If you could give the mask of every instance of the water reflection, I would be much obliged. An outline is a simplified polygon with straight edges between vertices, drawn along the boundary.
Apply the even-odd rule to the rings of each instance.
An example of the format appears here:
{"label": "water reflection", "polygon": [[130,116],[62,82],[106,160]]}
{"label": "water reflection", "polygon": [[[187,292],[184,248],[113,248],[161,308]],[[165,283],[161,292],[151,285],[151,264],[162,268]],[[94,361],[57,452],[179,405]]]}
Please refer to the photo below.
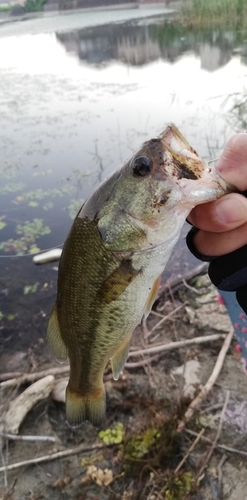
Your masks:
{"label": "water reflection", "polygon": [[[19,26],[12,27],[12,36],[0,39],[0,75],[1,83],[0,108],[0,255],[7,256],[6,250],[22,237],[23,248],[36,244],[41,249],[49,248],[63,242],[71,224],[72,218],[82,202],[96,184],[112,171],[145,140],[159,133],[169,121],[174,121],[192,145],[205,158],[219,155],[228,137],[240,127],[240,122],[234,121],[228,113],[234,102],[234,94],[242,95],[247,73],[244,34],[219,30],[203,32],[189,31],[162,19],[113,24],[76,30],[70,30],[70,18],[62,17],[62,21],[56,18],[57,29],[51,33],[37,33],[36,21],[22,25],[22,30],[27,32],[20,37]],[[0,345],[11,350],[11,343],[18,333],[23,346],[38,345],[38,338],[43,338],[46,325],[46,315],[50,310],[55,293],[56,275],[52,265],[42,268],[35,268],[30,257],[0,259],[0,293],[2,289],[0,312]],[[167,274],[179,273],[197,262],[187,253],[183,238],[167,270]],[[24,295],[25,285],[35,285],[29,295]],[[14,311],[15,320],[9,320]]]}
{"label": "water reflection", "polygon": [[[57,38],[65,47],[68,52],[77,55],[79,59],[93,65],[108,64],[113,61],[120,61],[127,65],[141,66],[157,60],[162,59],[172,62],[180,59],[182,55],[192,52],[200,57],[201,67],[209,71],[213,71],[227,64],[235,52],[239,50],[239,44],[246,41],[244,35],[236,31],[227,31],[222,28],[197,32],[192,31],[166,21],[163,25],[159,23],[141,24],[134,27],[128,24],[99,26],[97,30],[91,29],[78,30],[72,32],[56,34]],[[246,47],[243,47],[242,60],[246,64]]]}

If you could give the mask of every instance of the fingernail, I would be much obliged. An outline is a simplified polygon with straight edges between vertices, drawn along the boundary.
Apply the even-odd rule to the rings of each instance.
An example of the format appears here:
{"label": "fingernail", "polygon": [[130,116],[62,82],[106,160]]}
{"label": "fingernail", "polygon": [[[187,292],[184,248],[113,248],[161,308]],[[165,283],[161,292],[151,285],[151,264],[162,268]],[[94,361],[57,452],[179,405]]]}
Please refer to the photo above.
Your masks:
{"label": "fingernail", "polygon": [[230,224],[231,223],[235,223],[243,221],[246,221],[247,217],[247,211],[245,206],[239,199],[233,198],[222,198],[218,203],[216,207],[216,214],[219,219],[224,223]]}

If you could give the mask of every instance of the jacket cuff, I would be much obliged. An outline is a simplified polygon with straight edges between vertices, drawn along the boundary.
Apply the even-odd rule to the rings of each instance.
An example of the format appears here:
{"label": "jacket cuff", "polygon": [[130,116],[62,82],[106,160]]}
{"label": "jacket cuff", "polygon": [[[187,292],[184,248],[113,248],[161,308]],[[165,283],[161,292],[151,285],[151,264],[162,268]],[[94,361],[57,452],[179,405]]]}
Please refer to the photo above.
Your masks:
{"label": "jacket cuff", "polygon": [[198,259],[202,261],[209,262],[210,262],[216,258],[217,257],[210,256],[206,256],[202,254],[197,251],[194,245],[194,238],[195,234],[199,231],[199,229],[193,226],[188,233],[186,237],[186,243],[188,248],[193,255]]}

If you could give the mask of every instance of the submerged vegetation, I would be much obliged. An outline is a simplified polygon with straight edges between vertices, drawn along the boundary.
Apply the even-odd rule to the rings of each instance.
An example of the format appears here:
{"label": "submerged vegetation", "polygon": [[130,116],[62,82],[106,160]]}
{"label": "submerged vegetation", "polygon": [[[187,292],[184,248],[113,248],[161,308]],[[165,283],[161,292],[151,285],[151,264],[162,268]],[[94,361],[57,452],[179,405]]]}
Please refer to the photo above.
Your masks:
{"label": "submerged vegetation", "polygon": [[12,238],[6,241],[2,241],[0,244],[0,249],[7,253],[15,253],[18,255],[22,255],[26,253],[32,254],[40,251],[36,244],[36,241],[39,237],[50,233],[51,231],[49,227],[44,224],[43,219],[35,218],[31,221],[26,221],[22,224],[17,224],[16,229],[16,233],[21,237],[17,239]]}

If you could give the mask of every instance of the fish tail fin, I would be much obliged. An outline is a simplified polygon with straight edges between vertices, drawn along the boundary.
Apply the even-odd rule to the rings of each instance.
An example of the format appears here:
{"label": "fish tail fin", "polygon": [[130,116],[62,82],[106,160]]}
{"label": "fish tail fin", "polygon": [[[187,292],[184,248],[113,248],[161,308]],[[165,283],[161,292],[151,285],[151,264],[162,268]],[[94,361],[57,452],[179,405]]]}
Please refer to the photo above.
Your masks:
{"label": "fish tail fin", "polygon": [[70,425],[74,427],[78,426],[86,420],[88,420],[92,425],[96,426],[100,425],[105,416],[105,390],[104,385],[95,390],[91,393],[88,393],[84,395],[80,392],[75,391],[71,389],[70,384],[68,384],[66,391],[66,417]]}

